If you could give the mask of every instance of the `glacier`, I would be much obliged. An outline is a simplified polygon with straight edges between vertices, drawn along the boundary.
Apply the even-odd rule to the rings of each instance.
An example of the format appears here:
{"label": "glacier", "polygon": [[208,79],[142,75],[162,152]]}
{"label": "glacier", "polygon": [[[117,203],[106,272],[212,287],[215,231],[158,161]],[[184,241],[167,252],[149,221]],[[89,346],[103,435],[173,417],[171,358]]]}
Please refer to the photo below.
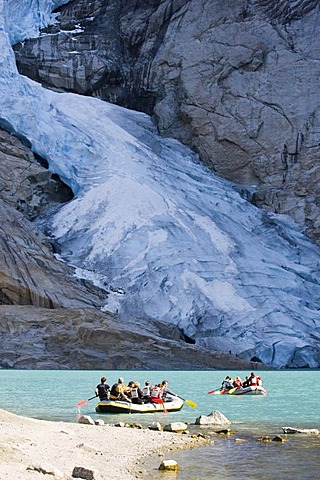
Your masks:
{"label": "glacier", "polygon": [[68,1],[3,0],[0,4],[0,125],[28,143],[34,152],[47,160],[50,169],[72,188],[74,199],[47,218],[45,227],[58,246],[62,259],[75,266],[77,275],[89,279],[106,290],[105,310],[123,313],[128,318],[148,316],[164,322],[176,324],[199,345],[236,355],[248,360],[255,356],[265,363],[277,367],[320,367],[319,248],[303,235],[300,228],[290,219],[259,210],[241,197],[237,186],[216,176],[204,166],[193,152],[173,139],[160,138],[149,116],[91,98],[69,93],[59,93],[48,90],[18,73],[11,45],[26,38],[40,34],[38,30],[55,19],[52,10]]}

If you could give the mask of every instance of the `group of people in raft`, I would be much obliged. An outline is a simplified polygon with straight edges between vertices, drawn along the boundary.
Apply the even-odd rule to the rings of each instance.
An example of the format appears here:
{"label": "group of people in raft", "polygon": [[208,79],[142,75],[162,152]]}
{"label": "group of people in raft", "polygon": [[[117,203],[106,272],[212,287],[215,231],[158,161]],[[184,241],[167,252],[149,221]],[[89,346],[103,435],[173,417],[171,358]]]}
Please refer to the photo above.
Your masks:
{"label": "group of people in raft", "polygon": [[260,376],[255,374],[254,372],[251,372],[250,376],[246,376],[245,380],[243,382],[240,377],[237,377],[233,380],[228,374],[226,377],[223,381],[220,390],[230,390],[233,388],[240,388],[253,387],[262,386],[262,380]]}
{"label": "group of people in raft", "polygon": [[226,377],[223,381],[220,390],[230,390],[236,388],[245,388],[251,386],[262,386],[262,380],[260,376],[255,375],[255,373],[251,372],[250,376],[246,376],[244,381],[243,382],[239,376],[238,376],[233,380],[230,376],[226,376]]}
{"label": "group of people in raft", "polygon": [[168,381],[164,380],[160,383],[153,386],[148,379],[141,389],[139,382],[130,381],[127,386],[121,376],[117,382],[110,387],[107,383],[106,377],[101,377],[101,383],[96,386],[95,393],[99,397],[100,401],[104,401],[113,400],[131,402],[137,404],[142,404],[151,402],[164,404],[162,403],[173,400],[172,396],[176,396],[176,394],[170,391],[168,387]]}

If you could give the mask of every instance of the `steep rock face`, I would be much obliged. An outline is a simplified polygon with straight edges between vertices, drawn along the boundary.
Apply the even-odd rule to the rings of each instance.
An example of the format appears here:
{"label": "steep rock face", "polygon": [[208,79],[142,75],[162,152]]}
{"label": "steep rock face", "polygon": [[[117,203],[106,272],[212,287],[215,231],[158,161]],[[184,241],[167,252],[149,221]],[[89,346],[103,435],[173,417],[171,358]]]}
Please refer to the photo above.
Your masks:
{"label": "steep rock face", "polygon": [[[162,85],[162,100],[156,104],[155,110],[161,130],[166,134],[177,136],[192,146],[209,165],[221,175],[236,182],[256,187],[252,200],[258,205],[267,207],[278,213],[290,214],[296,221],[306,225],[308,234],[319,241],[319,192],[318,188],[319,164],[318,113],[317,78],[319,73],[318,58],[318,41],[307,33],[316,29],[318,6],[309,4],[310,13],[303,9],[304,2],[296,2],[296,9],[289,18],[281,15],[282,7],[290,2],[273,2],[273,9],[262,2],[228,4],[220,2],[219,8],[213,14],[211,6],[205,4],[199,15],[196,9],[190,7],[182,19],[173,20],[171,25],[172,31],[156,58],[159,68],[153,69],[156,84]],[[175,106],[175,118],[169,118],[168,111]],[[183,127],[188,124],[189,132]],[[291,23],[281,23],[290,19]]]}
{"label": "steep rock face", "polygon": [[234,3],[221,0],[213,4],[200,0],[153,1],[111,2],[77,0],[61,7],[57,19],[59,23],[43,32],[39,38],[27,41],[15,47],[18,66],[21,71],[51,88],[79,92],[153,114],[162,134],[174,137],[192,147],[208,165],[222,176],[245,186],[244,193],[256,204],[280,213],[288,214],[306,227],[306,233],[319,243],[319,111],[320,99],[318,86],[319,66],[319,6],[316,0],[299,0],[293,3],[287,0],[244,0]]}
{"label": "steep rock face", "polygon": [[78,307],[99,307],[106,294],[102,294],[99,290],[85,285],[73,277],[73,270],[64,263],[57,261],[53,254],[52,248],[45,236],[28,220],[40,215],[48,208],[53,208],[55,204],[70,199],[71,195],[69,188],[65,186],[47,170],[38,163],[31,151],[14,137],[0,130],[0,207],[1,215],[0,240],[1,244],[0,263],[0,305],[32,305],[36,307],[54,308],[59,307],[71,308]]}
{"label": "steep rock face", "polygon": [[0,325],[1,342],[0,353],[0,368],[39,369],[121,369],[160,370],[205,368],[258,369],[264,365],[253,362],[246,362],[226,354],[214,352],[187,344],[172,337],[173,331],[156,322],[144,322],[137,319],[134,326],[129,326],[116,315],[105,313],[92,309],[54,309],[36,308],[29,306],[14,306],[2,305],[0,309],[1,320]]}
{"label": "steep rock face", "polygon": [[58,176],[53,174],[47,168],[47,162],[43,159],[39,158],[30,151],[27,140],[18,141],[16,137],[11,135],[0,128],[0,183],[1,199],[7,204],[21,212],[31,220],[38,218],[44,215],[47,209],[52,208],[56,205],[69,201],[73,196],[71,189],[61,182]]}

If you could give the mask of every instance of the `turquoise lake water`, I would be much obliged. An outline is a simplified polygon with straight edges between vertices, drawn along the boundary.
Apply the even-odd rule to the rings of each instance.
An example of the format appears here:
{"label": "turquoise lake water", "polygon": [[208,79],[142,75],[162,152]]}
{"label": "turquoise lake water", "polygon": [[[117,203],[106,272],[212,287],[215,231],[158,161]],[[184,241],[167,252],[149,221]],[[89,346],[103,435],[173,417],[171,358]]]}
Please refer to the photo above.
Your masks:
{"label": "turquoise lake water", "polygon": [[[227,437],[215,436],[213,445],[189,451],[171,453],[173,458],[183,467],[174,478],[178,480],[221,479],[260,479],[265,480],[282,479],[320,479],[320,438],[292,435],[286,437],[288,441],[284,443],[271,442],[267,444],[258,442],[258,437],[268,435],[272,437],[282,433],[282,426],[288,426],[298,428],[320,428],[320,371],[267,371],[259,372],[263,380],[263,385],[269,393],[265,396],[246,396],[208,395],[208,391],[218,388],[226,374],[235,377],[238,373],[242,378],[250,372],[230,371],[159,371],[155,372],[133,371],[52,371],[0,370],[1,387],[0,407],[14,413],[47,420],[76,422],[78,413],[76,402],[93,396],[95,387],[99,382],[102,375],[107,376],[107,381],[111,386],[121,375],[127,382],[131,380],[138,381],[143,385],[145,379],[157,384],[166,378],[172,390],[182,397],[197,403],[196,410],[185,404],[180,412],[164,414],[162,412],[145,415],[99,415],[95,413],[95,399],[89,402],[81,408],[81,413],[90,415],[94,418],[103,418],[105,422],[112,423],[122,421],[147,425],[153,421],[158,421],[163,424],[173,421],[184,421],[192,424],[199,415],[207,415],[214,410],[220,410],[232,423],[233,436]],[[146,463],[147,474],[146,479],[163,479],[163,473],[158,473],[159,459],[153,458]],[[246,442],[235,442],[235,438],[241,438]],[[210,429],[202,428],[203,433],[207,433]]]}

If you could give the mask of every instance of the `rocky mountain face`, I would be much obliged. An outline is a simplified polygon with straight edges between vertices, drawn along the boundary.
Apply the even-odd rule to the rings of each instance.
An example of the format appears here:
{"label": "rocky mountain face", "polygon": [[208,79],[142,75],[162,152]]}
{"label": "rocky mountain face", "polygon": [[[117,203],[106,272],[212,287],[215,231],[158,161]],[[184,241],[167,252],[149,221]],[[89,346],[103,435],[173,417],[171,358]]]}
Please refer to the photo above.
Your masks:
{"label": "rocky mountain face", "polygon": [[[43,31],[39,37],[15,45],[16,60],[20,72],[57,91],[67,91],[93,96],[152,115],[161,133],[175,138],[190,146],[218,174],[237,183],[243,195],[257,205],[276,212],[289,214],[304,227],[310,237],[319,243],[319,96],[317,83],[319,75],[319,6],[317,1],[250,0],[234,2],[194,0],[146,0],[127,2],[112,0],[75,0],[57,9],[57,23]],[[0,368],[149,368],[153,369],[208,368],[257,368],[259,364],[244,362],[237,358],[197,347],[175,326],[162,324],[148,318],[125,318],[99,310],[107,293],[82,280],[75,278],[73,269],[58,259],[53,247],[37,226],[47,214],[72,198],[72,191],[46,168],[46,162],[32,153],[29,143],[0,131],[1,232],[0,293],[1,339]]]}
{"label": "rocky mountain face", "polygon": [[239,184],[243,194],[256,205],[280,213],[286,214],[305,227],[306,234],[320,243],[319,208],[319,139],[319,58],[320,32],[318,28],[320,9],[317,0],[242,0],[235,2],[195,0],[136,0],[130,1],[74,0],[57,10],[57,23],[44,31],[40,37],[15,45],[16,58],[20,72],[53,89],[70,91],[93,96],[151,114],[162,134],[173,137],[190,146],[218,174]]}
{"label": "rocky mountain face", "polygon": [[183,340],[180,332],[174,327],[167,327],[157,322],[136,320],[134,328],[126,323],[125,319],[109,313],[103,313],[91,308],[58,308],[54,309],[36,308],[31,305],[16,306],[2,305],[0,331],[2,340],[1,349],[1,368],[38,369],[56,369],[145,370],[226,369],[260,369],[264,365],[254,362],[246,362],[230,355],[206,350],[187,343]]}
{"label": "rocky mountain face", "polygon": [[48,240],[33,222],[72,197],[70,189],[48,170],[42,159],[35,156],[19,139],[0,129],[0,210],[1,214],[0,241],[1,246],[0,261],[0,333],[1,337],[0,368],[31,368],[133,369],[240,368],[256,368],[260,366],[242,361],[229,355],[212,352],[192,345],[177,327],[146,319],[125,319],[113,314],[99,311],[107,294],[88,282],[75,278],[73,269],[57,259]]}

